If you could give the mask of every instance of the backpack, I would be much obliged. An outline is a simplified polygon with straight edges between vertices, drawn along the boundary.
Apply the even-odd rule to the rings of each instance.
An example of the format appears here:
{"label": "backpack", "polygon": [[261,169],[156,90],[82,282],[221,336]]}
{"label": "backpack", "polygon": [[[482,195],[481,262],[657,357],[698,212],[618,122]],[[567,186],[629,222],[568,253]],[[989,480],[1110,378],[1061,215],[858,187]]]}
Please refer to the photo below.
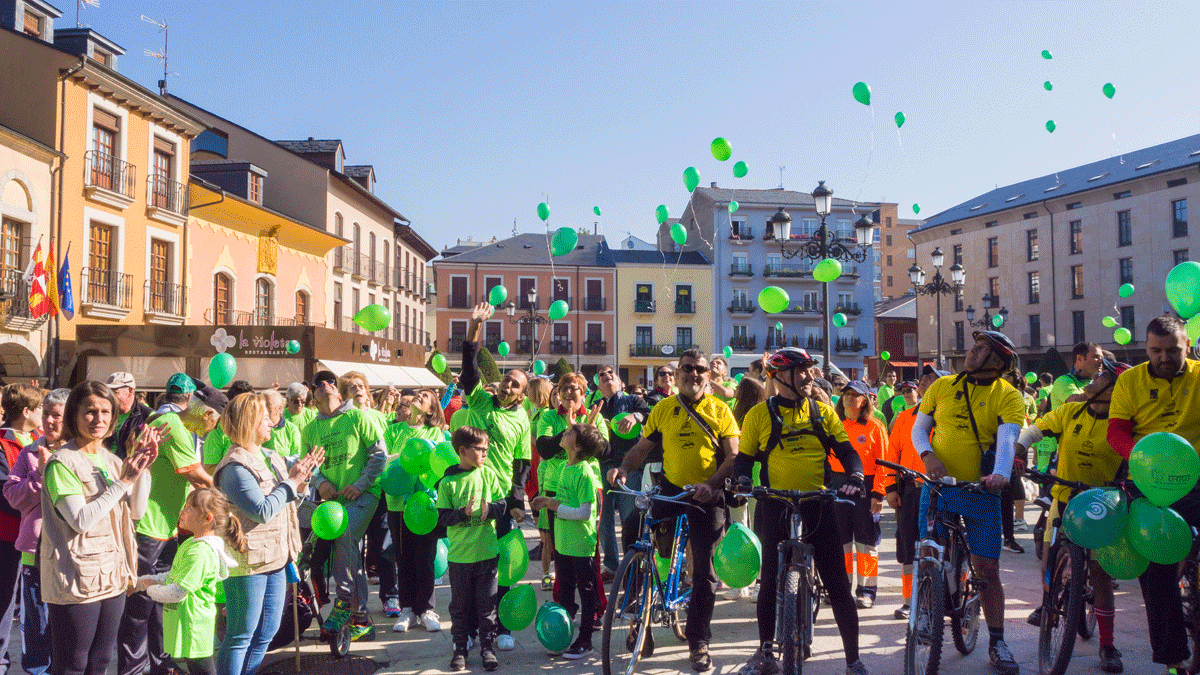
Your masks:
{"label": "backpack", "polygon": [[[771,430],[765,450],[757,456],[757,461],[761,462],[760,475],[760,482],[763,486],[770,487],[767,468],[769,455],[781,443],[783,422],[775,396],[768,398],[766,403],[771,419]],[[807,398],[810,416],[811,429],[800,430],[800,434],[807,433],[815,435],[827,453],[834,447],[834,443],[824,428],[820,407],[815,399]],[[827,462],[825,473],[829,473]],[[827,474],[825,483],[829,483]]]}

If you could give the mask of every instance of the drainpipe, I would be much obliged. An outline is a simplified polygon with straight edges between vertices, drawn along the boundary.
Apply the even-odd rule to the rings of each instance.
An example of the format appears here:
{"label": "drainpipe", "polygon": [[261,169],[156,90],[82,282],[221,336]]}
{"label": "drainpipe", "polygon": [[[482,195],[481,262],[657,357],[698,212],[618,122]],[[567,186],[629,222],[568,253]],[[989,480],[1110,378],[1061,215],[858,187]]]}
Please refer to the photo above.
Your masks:
{"label": "drainpipe", "polygon": [[[52,169],[52,198],[56,197],[56,205],[52,207],[52,216],[54,220],[49,227],[51,245],[57,238],[61,243],[62,237],[63,183],[62,178],[63,161],[67,157],[64,155],[60,157],[57,170]],[[50,336],[53,347],[50,354],[51,363],[47,370],[50,381],[51,388],[57,388],[61,357],[60,352],[61,341],[60,336],[60,319],[58,313],[52,318]],[[83,68],[86,63],[86,57],[81,56],[78,64],[69,69],[60,72],[60,96],[58,116],[59,134],[58,151],[62,152],[65,145],[65,85],[68,78]],[[57,283],[57,268],[50,275],[51,283]],[[56,266],[58,261],[52,261]]]}
{"label": "drainpipe", "polygon": [[1056,266],[1056,250],[1054,238],[1054,225],[1053,212],[1048,208],[1047,204],[1048,200],[1043,200],[1042,206],[1050,217],[1051,267],[1050,265],[1052,305],[1055,309],[1053,314],[1052,325],[1054,331],[1056,352],[1059,348],[1058,312]]}

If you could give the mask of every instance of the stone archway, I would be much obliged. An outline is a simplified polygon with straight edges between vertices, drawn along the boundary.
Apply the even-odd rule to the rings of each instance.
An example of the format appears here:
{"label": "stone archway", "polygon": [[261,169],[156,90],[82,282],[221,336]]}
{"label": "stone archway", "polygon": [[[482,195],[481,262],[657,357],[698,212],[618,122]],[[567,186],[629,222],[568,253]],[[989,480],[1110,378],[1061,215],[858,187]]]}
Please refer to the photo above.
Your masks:
{"label": "stone archway", "polygon": [[28,341],[20,338],[14,338],[0,342],[0,375],[6,383],[10,382],[25,381],[32,379],[43,379],[42,360]]}

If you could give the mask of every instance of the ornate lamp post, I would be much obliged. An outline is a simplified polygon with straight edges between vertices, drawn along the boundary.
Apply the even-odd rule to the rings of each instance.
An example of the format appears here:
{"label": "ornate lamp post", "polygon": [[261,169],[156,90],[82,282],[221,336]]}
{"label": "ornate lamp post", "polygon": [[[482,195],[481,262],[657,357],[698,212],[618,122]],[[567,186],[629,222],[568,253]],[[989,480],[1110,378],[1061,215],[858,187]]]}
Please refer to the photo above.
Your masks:
{"label": "ornate lamp post", "polygon": [[[975,327],[981,327],[987,329],[999,328],[993,324],[994,318],[987,309],[994,305],[997,300],[989,294],[981,298],[984,308],[984,315],[979,321],[975,321],[976,309],[972,306],[968,306],[966,310],[967,320],[968,324]],[[1008,311],[1006,307],[1001,307],[997,313],[1001,320],[1001,327],[1007,319]]]}
{"label": "ornate lamp post", "polygon": [[[934,295],[936,299],[937,345],[937,368],[943,368],[943,361],[941,317],[941,304],[940,299],[943,294],[950,295],[957,295],[961,293],[965,280],[965,269],[957,262],[950,267],[951,278],[949,282],[940,274],[944,261],[944,255],[940,247],[936,247],[931,254],[932,263],[935,269],[934,277],[929,283],[925,283],[925,271],[915,263],[909,270],[910,280],[914,287],[914,291],[919,295]],[[968,310],[969,317],[973,310]]]}
{"label": "ornate lamp post", "polygon": [[529,366],[531,370],[539,349],[539,342],[537,338],[537,325],[550,325],[555,323],[547,317],[542,317],[536,313],[537,291],[532,289],[526,293],[527,306],[524,315],[516,316],[516,305],[510,300],[506,305],[505,310],[510,322],[517,325],[530,324],[530,351]]}

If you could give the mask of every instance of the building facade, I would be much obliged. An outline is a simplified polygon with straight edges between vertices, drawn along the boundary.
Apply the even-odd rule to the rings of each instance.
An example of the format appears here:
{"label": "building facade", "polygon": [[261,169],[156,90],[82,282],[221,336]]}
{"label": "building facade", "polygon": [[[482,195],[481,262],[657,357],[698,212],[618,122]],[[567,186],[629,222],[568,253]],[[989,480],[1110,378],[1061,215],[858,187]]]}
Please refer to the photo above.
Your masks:
{"label": "building facade", "polygon": [[916,305],[916,295],[907,295],[892,299],[884,300],[876,304],[874,316],[875,320],[876,342],[880,354],[888,351],[889,359],[885,361],[878,355],[867,360],[867,375],[873,383],[879,378],[885,368],[889,366],[896,371],[899,381],[919,379],[920,367],[917,332],[915,309]]}

